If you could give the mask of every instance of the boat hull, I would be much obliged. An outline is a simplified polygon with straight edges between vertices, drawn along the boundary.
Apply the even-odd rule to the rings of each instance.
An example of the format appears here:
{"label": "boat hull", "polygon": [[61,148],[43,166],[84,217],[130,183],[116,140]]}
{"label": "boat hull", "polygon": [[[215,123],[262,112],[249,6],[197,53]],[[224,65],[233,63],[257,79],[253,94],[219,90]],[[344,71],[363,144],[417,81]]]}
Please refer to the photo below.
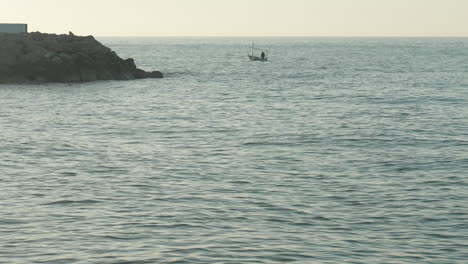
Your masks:
{"label": "boat hull", "polygon": [[267,61],[267,57],[262,58],[257,56],[248,55],[249,60],[252,61]]}

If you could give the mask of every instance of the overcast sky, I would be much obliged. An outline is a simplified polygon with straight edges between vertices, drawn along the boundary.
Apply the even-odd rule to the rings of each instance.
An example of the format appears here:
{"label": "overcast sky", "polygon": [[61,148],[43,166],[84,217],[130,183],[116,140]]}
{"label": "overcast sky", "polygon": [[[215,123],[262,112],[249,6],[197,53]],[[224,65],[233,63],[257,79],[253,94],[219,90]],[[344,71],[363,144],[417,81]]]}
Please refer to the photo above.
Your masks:
{"label": "overcast sky", "polygon": [[29,31],[38,31],[50,33],[67,33],[71,31],[80,35],[113,36],[468,36],[468,0],[131,0],[18,0],[1,0],[0,23],[29,23]]}

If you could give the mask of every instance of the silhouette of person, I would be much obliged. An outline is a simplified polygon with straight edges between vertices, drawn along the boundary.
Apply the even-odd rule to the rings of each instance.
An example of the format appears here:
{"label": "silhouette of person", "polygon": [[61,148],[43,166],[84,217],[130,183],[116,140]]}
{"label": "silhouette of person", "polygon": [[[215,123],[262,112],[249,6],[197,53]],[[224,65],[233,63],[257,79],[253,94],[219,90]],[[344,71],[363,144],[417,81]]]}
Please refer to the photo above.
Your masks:
{"label": "silhouette of person", "polygon": [[265,54],[264,51],[262,51],[261,56],[262,60],[263,59],[265,58]]}

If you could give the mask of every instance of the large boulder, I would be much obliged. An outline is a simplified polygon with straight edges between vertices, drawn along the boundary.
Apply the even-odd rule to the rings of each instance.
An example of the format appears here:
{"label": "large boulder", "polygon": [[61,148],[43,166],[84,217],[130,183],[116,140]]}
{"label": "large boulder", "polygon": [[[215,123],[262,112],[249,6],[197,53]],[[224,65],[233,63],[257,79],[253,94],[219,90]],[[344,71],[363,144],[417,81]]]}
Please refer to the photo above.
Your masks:
{"label": "large boulder", "polygon": [[158,71],[148,72],[137,68],[132,58],[124,60],[111,50],[100,43],[91,36],[84,37],[76,36],[71,33],[67,35],[45,34],[37,32],[32,33],[10,34],[0,34],[0,83],[35,82],[83,82],[101,80],[126,80],[146,78],[163,78],[162,73]]}

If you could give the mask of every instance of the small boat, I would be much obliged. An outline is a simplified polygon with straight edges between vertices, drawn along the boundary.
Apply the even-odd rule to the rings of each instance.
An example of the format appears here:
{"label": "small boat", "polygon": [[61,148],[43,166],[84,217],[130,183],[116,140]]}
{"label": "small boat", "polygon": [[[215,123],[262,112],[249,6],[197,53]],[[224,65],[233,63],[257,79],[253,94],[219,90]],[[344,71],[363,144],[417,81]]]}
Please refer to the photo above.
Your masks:
{"label": "small boat", "polygon": [[[267,50],[256,48],[253,46],[256,44],[252,43],[252,50],[251,54],[248,54],[248,57],[250,61],[262,61],[264,62],[268,60],[268,50]],[[261,52],[260,56],[258,56],[254,55],[254,51],[257,50],[261,51]]]}

